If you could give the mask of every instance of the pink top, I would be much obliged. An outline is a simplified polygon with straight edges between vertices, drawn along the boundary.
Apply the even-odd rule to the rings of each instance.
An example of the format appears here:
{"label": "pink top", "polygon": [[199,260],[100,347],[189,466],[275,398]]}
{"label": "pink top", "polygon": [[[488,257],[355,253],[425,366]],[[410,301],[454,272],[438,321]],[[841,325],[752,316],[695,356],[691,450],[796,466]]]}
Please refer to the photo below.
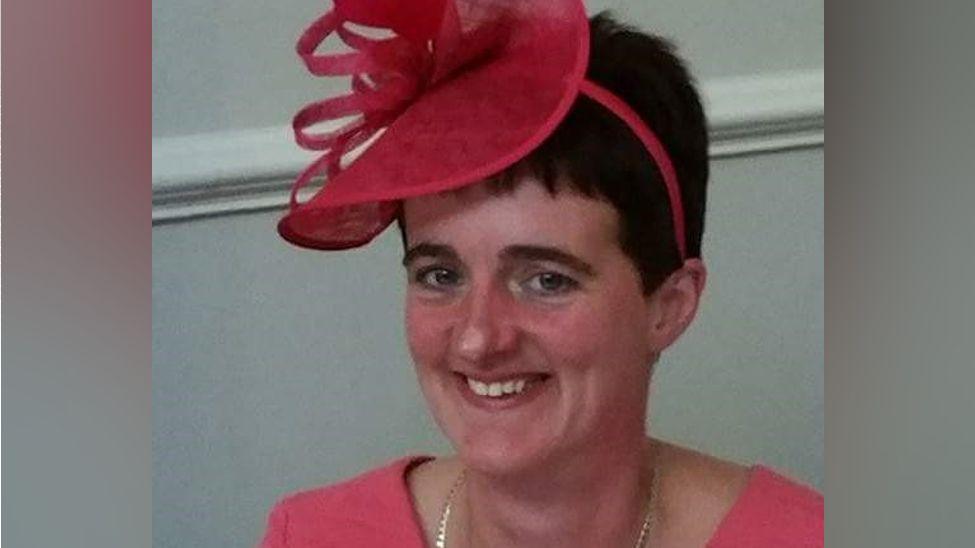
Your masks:
{"label": "pink top", "polygon": [[[287,497],[273,507],[261,548],[390,547],[425,548],[424,535],[415,515],[405,476],[409,468],[423,461],[427,457],[406,457],[339,484],[301,492]],[[823,497],[815,491],[792,481],[763,466],[754,466],[745,488],[708,543],[707,548],[754,547],[823,547]]]}

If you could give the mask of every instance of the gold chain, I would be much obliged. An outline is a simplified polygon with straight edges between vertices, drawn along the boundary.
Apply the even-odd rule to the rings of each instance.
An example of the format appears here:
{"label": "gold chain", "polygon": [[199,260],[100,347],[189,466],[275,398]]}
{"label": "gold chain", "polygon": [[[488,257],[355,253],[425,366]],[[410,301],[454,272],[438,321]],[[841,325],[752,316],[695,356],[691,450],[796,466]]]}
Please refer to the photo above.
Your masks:
{"label": "gold chain", "polygon": [[[453,485],[447,497],[439,520],[435,542],[435,548],[446,548],[447,534],[447,524],[451,513],[453,500],[457,491],[463,483],[465,478],[465,471],[462,471]],[[647,512],[642,524],[640,533],[634,548],[643,548],[652,528],[654,515],[652,508],[653,503],[656,496],[658,474],[654,471],[651,481],[651,491],[649,499]]]}
{"label": "gold chain", "polygon": [[462,484],[465,478],[465,470],[462,470],[447,496],[445,504],[438,524],[437,533],[435,544],[435,548],[446,548],[447,524],[449,517],[451,513],[452,503],[456,492]]}

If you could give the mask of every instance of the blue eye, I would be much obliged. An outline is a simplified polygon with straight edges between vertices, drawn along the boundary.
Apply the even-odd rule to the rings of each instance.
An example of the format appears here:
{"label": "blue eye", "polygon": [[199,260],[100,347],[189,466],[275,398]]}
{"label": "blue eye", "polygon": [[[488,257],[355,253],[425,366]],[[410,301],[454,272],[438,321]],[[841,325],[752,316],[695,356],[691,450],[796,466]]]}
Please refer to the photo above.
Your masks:
{"label": "blue eye", "polygon": [[440,267],[430,267],[418,271],[414,277],[415,281],[424,286],[434,289],[445,288],[454,286],[458,284],[460,280],[460,276],[454,271]]}
{"label": "blue eye", "polygon": [[525,284],[529,290],[535,293],[546,295],[556,295],[566,293],[578,287],[578,282],[571,278],[562,274],[555,272],[544,272],[535,275],[528,279]]}

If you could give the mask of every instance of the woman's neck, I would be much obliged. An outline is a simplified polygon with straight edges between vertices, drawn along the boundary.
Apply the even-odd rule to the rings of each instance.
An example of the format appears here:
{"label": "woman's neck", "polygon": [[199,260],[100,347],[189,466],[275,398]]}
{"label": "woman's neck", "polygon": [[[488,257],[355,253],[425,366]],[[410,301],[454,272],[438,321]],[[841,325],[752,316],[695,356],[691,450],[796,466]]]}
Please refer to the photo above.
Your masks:
{"label": "woman's neck", "polygon": [[641,435],[628,437],[630,441],[610,444],[593,444],[590,449],[559,457],[557,466],[552,465],[516,475],[490,476],[469,469],[461,494],[464,503],[455,523],[457,543],[452,546],[478,547],[558,546],[562,547],[585,546],[630,547],[635,542],[647,510],[653,461],[650,441]]}

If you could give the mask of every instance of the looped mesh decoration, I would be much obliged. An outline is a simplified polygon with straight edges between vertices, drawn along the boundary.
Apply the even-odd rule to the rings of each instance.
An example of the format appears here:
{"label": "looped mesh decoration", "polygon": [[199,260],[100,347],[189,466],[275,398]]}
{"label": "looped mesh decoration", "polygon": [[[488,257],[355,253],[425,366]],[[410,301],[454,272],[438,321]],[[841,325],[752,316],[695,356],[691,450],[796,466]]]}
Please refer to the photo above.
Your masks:
{"label": "looped mesh decoration", "polygon": [[[506,0],[335,0],[333,8],[313,22],[302,34],[295,48],[309,71],[316,76],[349,76],[349,93],[316,101],[302,108],[294,117],[293,126],[298,145],[321,154],[299,176],[292,187],[289,212],[278,225],[281,235],[296,245],[321,249],[341,249],[366,244],[394,219],[401,199],[456,188],[488,176],[517,161],[544,140],[568,111],[583,77],[588,54],[588,22],[580,0],[513,1]],[[307,202],[299,203],[298,191],[322,175],[327,182]],[[347,48],[342,52],[317,52],[327,39],[334,36]],[[315,131],[315,125],[345,119],[352,120],[332,131]],[[349,151],[368,143],[360,156],[346,165],[343,161]],[[357,30],[364,27],[383,31],[389,36],[377,39]]]}

